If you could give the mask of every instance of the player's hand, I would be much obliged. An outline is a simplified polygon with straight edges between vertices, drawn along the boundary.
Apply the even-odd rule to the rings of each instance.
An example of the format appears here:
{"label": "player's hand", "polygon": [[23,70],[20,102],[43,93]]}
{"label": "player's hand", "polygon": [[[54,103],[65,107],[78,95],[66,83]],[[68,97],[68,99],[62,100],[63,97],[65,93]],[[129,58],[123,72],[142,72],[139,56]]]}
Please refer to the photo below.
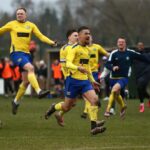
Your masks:
{"label": "player's hand", "polygon": [[100,84],[99,83],[95,81],[96,82],[92,82],[93,88],[99,92],[100,92]]}
{"label": "player's hand", "polygon": [[81,73],[88,74],[89,73],[83,66],[79,66],[78,69]]}
{"label": "player's hand", "polygon": [[99,82],[100,80],[100,85],[104,80],[104,78],[102,77],[100,77]]}
{"label": "player's hand", "polygon": [[51,45],[54,47],[58,46],[58,43],[55,39],[54,44]]}
{"label": "player's hand", "polygon": [[113,71],[115,71],[119,70],[119,66],[114,66],[113,69]]}

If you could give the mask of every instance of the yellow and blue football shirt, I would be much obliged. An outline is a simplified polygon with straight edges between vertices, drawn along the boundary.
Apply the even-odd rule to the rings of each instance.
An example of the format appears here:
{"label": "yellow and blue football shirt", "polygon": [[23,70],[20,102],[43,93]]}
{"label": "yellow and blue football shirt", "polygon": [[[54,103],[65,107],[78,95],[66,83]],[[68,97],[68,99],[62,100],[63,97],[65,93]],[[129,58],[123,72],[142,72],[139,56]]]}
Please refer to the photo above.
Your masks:
{"label": "yellow and blue football shirt", "polygon": [[71,50],[72,44],[65,44],[60,50],[60,61],[63,74],[66,80],[66,77],[70,75],[69,69],[66,67],[66,58],[69,50]]}
{"label": "yellow and blue football shirt", "polygon": [[98,72],[98,68],[99,58],[99,54],[101,54],[107,56],[108,54],[108,53],[103,47],[98,44],[93,44],[89,46],[88,46],[90,50],[90,61],[91,71],[94,72]]}
{"label": "yellow and blue football shirt", "polygon": [[42,34],[39,30],[35,24],[28,21],[27,21],[23,23],[19,22],[16,20],[12,21],[11,21],[7,23],[7,24],[0,28],[0,35],[6,32],[10,32],[11,38],[11,42],[10,53],[12,53],[14,51],[20,51],[26,53],[30,53],[29,50],[29,42],[30,44],[32,34],[33,34],[43,42],[44,42],[51,45],[52,44],[54,44],[54,41],[51,40]]}
{"label": "yellow and blue football shirt", "polygon": [[[90,56],[90,51],[88,47],[89,46],[84,46],[77,44],[73,46],[72,47],[70,51],[69,50],[67,56],[67,60],[66,64],[67,68],[69,68],[71,73],[71,77],[75,79],[82,80],[87,80],[89,79],[91,81],[95,81],[91,73],[91,70],[89,62]],[[81,72],[78,70],[78,66],[83,66],[89,73],[90,74],[85,74]]]}

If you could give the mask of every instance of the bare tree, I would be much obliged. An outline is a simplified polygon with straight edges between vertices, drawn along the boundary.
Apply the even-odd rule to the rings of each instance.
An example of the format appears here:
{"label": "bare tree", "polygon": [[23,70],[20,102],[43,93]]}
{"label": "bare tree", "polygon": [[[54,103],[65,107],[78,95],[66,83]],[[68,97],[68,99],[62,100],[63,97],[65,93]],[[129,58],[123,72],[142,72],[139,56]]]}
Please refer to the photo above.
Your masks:
{"label": "bare tree", "polygon": [[12,7],[16,9],[20,7],[25,7],[28,11],[29,14],[33,14],[34,12],[34,4],[33,0],[12,0],[11,5],[14,6]]}
{"label": "bare tree", "polygon": [[86,24],[92,27],[97,40],[100,39],[104,43],[107,45],[112,45],[118,36],[125,36],[130,44],[133,45],[139,40],[144,40],[142,41],[148,42],[147,39],[149,39],[150,34],[149,27],[150,21],[149,19],[150,15],[148,12],[150,8],[150,1],[148,0],[96,0],[85,0],[87,1],[83,1],[81,7],[78,8],[76,12],[77,16],[78,23],[82,25],[82,24]]}

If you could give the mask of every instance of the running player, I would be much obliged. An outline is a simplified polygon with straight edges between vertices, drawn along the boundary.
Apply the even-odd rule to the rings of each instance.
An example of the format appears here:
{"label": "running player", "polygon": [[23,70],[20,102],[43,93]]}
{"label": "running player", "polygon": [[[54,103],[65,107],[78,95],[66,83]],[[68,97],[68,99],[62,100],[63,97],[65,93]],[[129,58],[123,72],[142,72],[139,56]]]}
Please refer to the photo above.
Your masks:
{"label": "running player", "polygon": [[53,113],[56,111],[61,110],[65,112],[69,111],[74,103],[78,94],[82,94],[91,104],[89,108],[89,114],[91,122],[91,134],[95,135],[96,134],[104,132],[106,128],[102,126],[99,127],[97,124],[97,120],[98,120],[97,116],[98,108],[98,98],[93,87],[94,85],[94,88],[98,89],[99,85],[94,79],[92,75],[89,62],[90,56],[88,45],[90,40],[90,29],[87,27],[80,27],[78,30],[78,40],[79,40],[78,44],[74,45],[71,50],[68,51],[67,60],[66,64],[67,68],[71,69],[71,73],[69,77],[66,80],[65,99],[64,103],[61,102],[56,104],[51,105],[47,112],[46,111],[46,116],[47,118]]}
{"label": "running player", "polygon": [[[98,82],[99,81],[98,76],[99,76],[98,67],[99,59],[99,55],[103,55],[108,57],[109,55],[109,54],[101,45],[93,43],[93,40],[91,35],[90,40],[90,42],[88,48],[89,46],[90,52],[90,64],[92,73],[95,80],[96,81]],[[82,118],[86,118],[88,113],[88,108],[90,104],[89,101],[87,101],[84,97],[85,101],[85,106],[83,114],[81,116]],[[100,99],[99,102],[99,108],[101,104],[100,103]],[[98,96],[99,93],[98,90],[97,92],[96,90]]]}
{"label": "running player", "polygon": [[130,76],[131,72],[131,66],[134,59],[138,59],[142,61],[144,61],[150,63],[149,59],[146,59],[148,58],[144,56],[139,53],[129,49],[126,46],[126,40],[123,38],[118,38],[117,43],[118,49],[115,50],[111,53],[107,63],[106,64],[106,69],[107,67],[110,71],[111,70],[110,82],[111,88],[111,95],[110,93],[108,104],[104,116],[109,117],[110,115],[110,108],[112,107],[112,103],[113,103],[115,99],[120,105],[120,117],[124,119],[125,111],[127,107],[120,93],[121,90],[125,91],[124,90],[124,88],[127,86],[128,82],[128,77]]}

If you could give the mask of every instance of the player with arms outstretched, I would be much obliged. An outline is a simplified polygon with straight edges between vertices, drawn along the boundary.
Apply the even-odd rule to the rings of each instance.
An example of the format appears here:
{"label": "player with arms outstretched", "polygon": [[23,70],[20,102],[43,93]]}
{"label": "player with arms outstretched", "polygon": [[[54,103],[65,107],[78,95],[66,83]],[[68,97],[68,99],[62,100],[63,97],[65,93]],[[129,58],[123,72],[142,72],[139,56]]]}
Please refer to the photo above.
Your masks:
{"label": "player with arms outstretched", "polygon": [[39,98],[41,98],[47,95],[49,92],[48,90],[46,91],[41,90],[37,81],[34,71],[34,67],[32,64],[32,59],[29,51],[29,47],[32,35],[33,34],[42,41],[50,45],[56,45],[56,42],[53,41],[48,38],[41,33],[35,24],[31,22],[26,20],[27,16],[27,12],[25,8],[18,8],[16,11],[16,20],[8,22],[7,24],[0,28],[0,35],[6,32],[10,32],[11,39],[10,56],[11,59],[15,65],[19,66],[22,70],[22,82],[20,85],[19,89],[15,98],[13,102],[12,103],[12,113],[16,115],[19,104],[19,101],[24,94],[28,85],[29,85],[29,82],[35,90],[38,95]]}

